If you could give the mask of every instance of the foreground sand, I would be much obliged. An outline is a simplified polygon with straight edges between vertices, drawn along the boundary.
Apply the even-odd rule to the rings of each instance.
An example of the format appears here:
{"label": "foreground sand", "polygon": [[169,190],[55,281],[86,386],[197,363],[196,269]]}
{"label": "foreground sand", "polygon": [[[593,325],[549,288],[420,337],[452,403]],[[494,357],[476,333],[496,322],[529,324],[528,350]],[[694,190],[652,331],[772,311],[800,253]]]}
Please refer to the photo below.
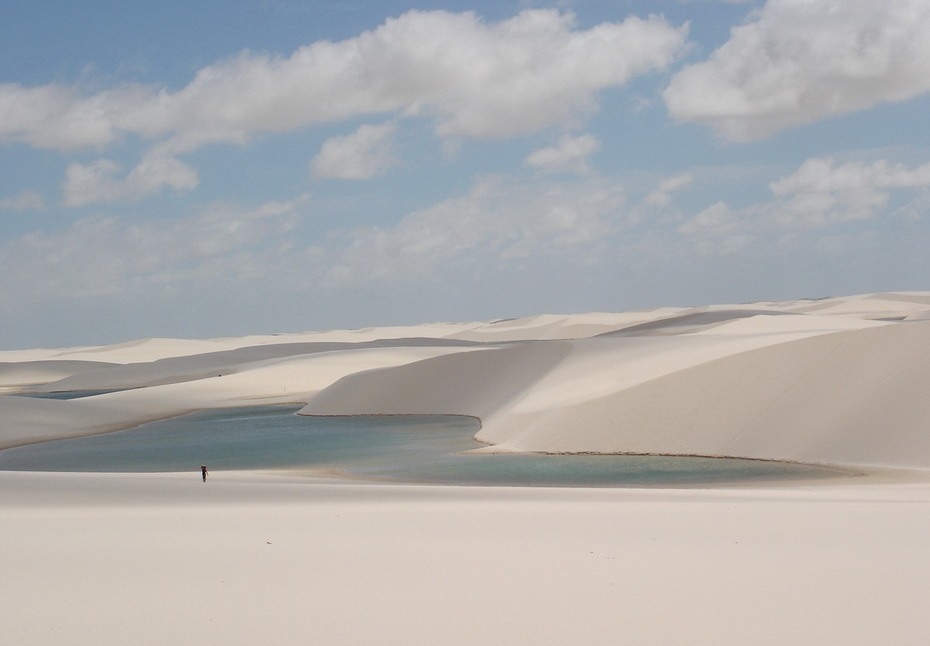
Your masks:
{"label": "foreground sand", "polygon": [[[930,293],[894,293],[819,300],[663,310],[201,341],[151,340],[109,347],[0,352],[0,447],[106,431],[202,408],[282,402],[305,403],[304,413],[430,412],[478,415],[489,450],[616,451],[744,456],[825,463],[883,475],[826,482],[704,489],[541,489],[337,484],[277,474],[215,472],[204,485],[196,471],[179,475],[0,473],[0,643],[374,643],[925,644],[930,630],[930,481]],[[15,395],[22,390],[100,389],[134,388],[73,401],[37,400]]]}
{"label": "foreground sand", "polygon": [[930,628],[926,602],[930,595],[930,489],[926,484],[731,490],[610,490],[453,488],[306,484],[251,474],[217,474],[205,485],[192,473],[155,475],[0,474],[0,553],[2,557],[0,639],[4,644],[216,644],[297,643],[352,644],[925,644]]}

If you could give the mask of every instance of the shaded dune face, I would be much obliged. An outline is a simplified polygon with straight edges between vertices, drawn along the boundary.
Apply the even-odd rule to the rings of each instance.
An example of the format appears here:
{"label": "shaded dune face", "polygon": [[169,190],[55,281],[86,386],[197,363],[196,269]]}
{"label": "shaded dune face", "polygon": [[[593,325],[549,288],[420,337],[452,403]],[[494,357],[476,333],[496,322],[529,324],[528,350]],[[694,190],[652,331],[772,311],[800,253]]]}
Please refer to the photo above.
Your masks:
{"label": "shaded dune face", "polygon": [[529,342],[443,356],[389,369],[350,375],[321,392],[302,410],[300,414],[424,414],[437,413],[466,415],[483,418],[499,410],[528,389],[539,376],[550,370],[572,351],[570,342]]}
{"label": "shaded dune face", "polygon": [[74,375],[117,365],[103,362],[63,360],[0,362],[0,393],[5,390],[16,391],[24,389],[40,389],[46,384],[59,382]]}
{"label": "shaded dune face", "polygon": [[689,313],[630,326],[616,331],[605,333],[601,336],[644,336],[670,334],[680,334],[697,331],[742,318],[749,318],[755,316],[771,316],[786,315],[791,313],[767,310],[722,310]]}
{"label": "shaded dune face", "polygon": [[548,315],[481,323],[459,323],[195,341],[150,340],[104,347],[0,353],[0,375],[9,391],[125,389],[71,401],[43,401],[17,396],[0,396],[0,447],[108,431],[200,409],[299,402],[307,415],[450,414],[480,418],[479,440],[503,451],[642,453],[743,457],[849,465],[930,468],[930,435],[924,431],[930,408],[930,293],[903,292],[808,300],[576,315]]}

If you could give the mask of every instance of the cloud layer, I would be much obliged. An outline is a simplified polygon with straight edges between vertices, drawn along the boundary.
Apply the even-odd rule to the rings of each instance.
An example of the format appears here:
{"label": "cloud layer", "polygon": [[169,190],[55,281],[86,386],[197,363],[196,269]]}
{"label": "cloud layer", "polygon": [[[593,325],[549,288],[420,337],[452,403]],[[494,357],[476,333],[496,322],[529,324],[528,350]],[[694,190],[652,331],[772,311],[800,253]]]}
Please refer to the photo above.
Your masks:
{"label": "cloud layer", "polygon": [[[124,296],[132,290],[150,294],[162,289],[173,290],[211,281],[242,281],[247,283],[276,270],[281,253],[290,246],[286,235],[296,225],[298,213],[309,197],[303,196],[287,202],[271,202],[249,211],[217,203],[192,217],[164,221],[134,222],[126,218],[95,216],[84,218],[59,231],[30,233],[0,246],[0,263],[5,269],[0,281],[0,302],[25,305],[32,301],[59,299],[78,299],[97,296]],[[32,286],[26,293],[22,289],[24,283]]]}
{"label": "cloud layer", "polygon": [[601,181],[526,183],[504,178],[490,178],[479,181],[467,195],[442,201],[428,208],[408,214],[393,227],[362,227],[348,232],[327,252],[320,250],[321,267],[327,286],[344,286],[401,283],[460,272],[466,266],[473,275],[494,273],[505,266],[512,269],[528,258],[560,256],[574,263],[592,262],[617,229],[624,201],[622,187]]}

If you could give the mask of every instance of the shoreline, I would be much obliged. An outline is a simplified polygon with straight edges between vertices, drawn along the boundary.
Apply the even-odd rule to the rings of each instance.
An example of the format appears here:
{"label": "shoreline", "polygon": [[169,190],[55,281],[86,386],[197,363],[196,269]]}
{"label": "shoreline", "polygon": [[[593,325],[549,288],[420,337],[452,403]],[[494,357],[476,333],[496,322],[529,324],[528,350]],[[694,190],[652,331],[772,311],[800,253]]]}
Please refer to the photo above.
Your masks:
{"label": "shoreline", "polygon": [[[225,472],[245,472],[258,471],[270,474],[289,474],[324,481],[328,478],[336,482],[363,484],[404,484],[430,486],[466,486],[568,488],[695,488],[773,486],[783,486],[795,483],[836,483],[861,478],[878,481],[880,471],[856,466],[815,464],[793,461],[717,455],[574,451],[517,451],[486,445],[479,448],[453,452],[458,455],[480,457],[491,455],[534,458],[593,457],[695,459],[713,461],[733,462],[787,467],[795,470],[779,474],[755,474],[729,475],[722,473],[691,478],[674,469],[669,470],[665,480],[660,477],[642,479],[632,470],[627,480],[619,473],[616,481],[591,481],[582,470],[574,482],[569,478],[550,481],[487,478],[471,479],[452,474],[446,479],[418,477],[414,474],[368,474],[346,470],[354,461],[350,458],[344,467],[305,465],[224,467]],[[236,415],[241,412],[247,415],[269,409],[295,412],[296,416],[311,419],[369,420],[373,418],[409,418],[414,421],[425,417],[462,418],[476,421],[480,432],[481,419],[474,416],[452,415],[399,414],[331,415],[300,415],[301,403],[254,406],[239,406],[189,411],[176,416],[148,421],[121,429],[67,438],[67,441],[114,435],[122,432],[138,430],[145,426],[205,413]],[[98,465],[82,469],[79,465],[50,470],[39,467],[8,468],[0,465],[0,471],[82,473],[183,473],[174,468],[109,469]],[[881,481],[902,482],[921,478],[930,479],[930,473],[893,470],[881,475]],[[62,440],[44,440],[5,449],[33,447]],[[692,474],[692,470],[683,465],[686,474]],[[195,425],[190,432],[197,432]]]}

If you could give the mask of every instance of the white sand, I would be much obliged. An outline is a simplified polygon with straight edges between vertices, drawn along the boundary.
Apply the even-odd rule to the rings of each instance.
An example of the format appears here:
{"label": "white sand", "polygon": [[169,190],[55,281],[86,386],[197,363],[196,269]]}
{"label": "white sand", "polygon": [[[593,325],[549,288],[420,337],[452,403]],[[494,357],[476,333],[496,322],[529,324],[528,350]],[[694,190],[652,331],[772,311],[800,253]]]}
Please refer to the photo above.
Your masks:
{"label": "white sand", "polygon": [[700,490],[523,489],[336,484],[275,474],[214,473],[204,485],[197,474],[57,474],[0,472],[0,643],[376,643],[925,644],[930,630],[930,478],[930,294],[911,292],[830,299],[574,316],[196,341],[153,340],[100,348],[0,352],[0,386],[11,393],[24,388],[135,388],[73,401],[52,401],[0,395],[0,447],[110,430],[195,409],[287,401],[306,403],[304,413],[459,413],[482,417],[481,439],[503,450],[598,451],[724,455],[809,461],[884,472],[884,477]]}

